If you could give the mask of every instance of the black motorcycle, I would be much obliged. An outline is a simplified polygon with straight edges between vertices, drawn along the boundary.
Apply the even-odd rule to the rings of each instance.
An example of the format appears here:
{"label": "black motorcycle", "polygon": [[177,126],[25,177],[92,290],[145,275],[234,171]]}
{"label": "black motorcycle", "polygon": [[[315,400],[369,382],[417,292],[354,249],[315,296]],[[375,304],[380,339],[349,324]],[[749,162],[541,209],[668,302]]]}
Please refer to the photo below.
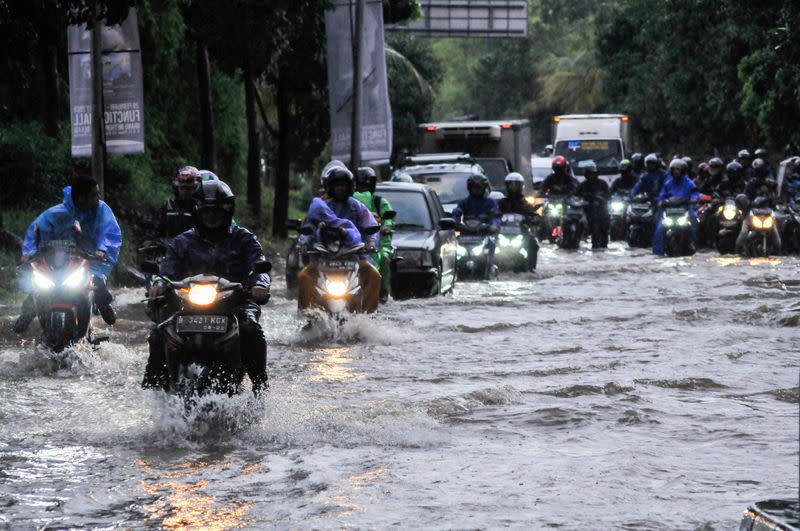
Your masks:
{"label": "black motorcycle", "polygon": [[539,240],[547,239],[550,243],[555,243],[557,234],[557,228],[559,227],[565,207],[566,197],[557,195],[548,196],[544,205],[544,212],[542,217],[542,221],[539,227]]}
{"label": "black motorcycle", "polygon": [[492,250],[495,240],[488,223],[488,218],[470,218],[458,225],[457,270],[457,280],[490,280],[497,277],[497,267],[494,262],[494,254]]}
{"label": "black motorcycle", "polygon": [[578,249],[584,233],[585,227],[584,208],[586,204],[584,200],[576,196],[569,196],[564,203],[564,209],[558,225],[555,230],[556,238],[556,243],[559,248],[571,250]]}
{"label": "black motorcycle", "polygon": [[530,247],[530,239],[536,237],[532,228],[534,224],[533,220],[521,214],[512,213],[502,215],[500,232],[497,237],[496,246],[495,261],[499,269],[508,270],[515,272],[523,272],[528,270],[528,255]]}
{"label": "black motorcycle", "polygon": [[755,201],[747,217],[747,221],[749,228],[747,235],[745,246],[746,255],[749,257],[768,257],[772,255],[780,253],[781,249],[776,249],[773,243],[773,232],[776,226],[776,221],[775,214],[772,208],[760,201],[760,198]]}
{"label": "black motorcycle", "polygon": [[690,202],[684,198],[672,197],[663,202],[662,207],[663,211],[662,218],[662,225],[661,230],[665,232],[664,236],[666,255],[671,257],[690,256],[695,253],[694,243],[691,240],[692,222],[691,217]]}
{"label": "black motorcycle", "polygon": [[793,202],[783,207],[781,214],[778,219],[779,221],[779,232],[781,237],[782,249],[783,253],[789,255],[800,254],[800,204]]}
{"label": "black motorcycle", "polygon": [[741,230],[741,225],[743,221],[743,214],[736,202],[734,198],[726,198],[717,208],[715,214],[716,218],[714,222],[716,229],[715,247],[720,254],[735,254],[736,250],[736,240]]}
{"label": "black motorcycle", "polygon": [[610,240],[615,241],[626,239],[628,225],[626,219],[626,213],[628,209],[629,201],[627,191],[622,191],[613,195],[608,203],[609,223],[609,232]]}
{"label": "black motorcycle", "polygon": [[639,248],[647,248],[651,247],[655,224],[655,210],[647,194],[639,194],[631,199],[626,210],[627,234],[626,238],[629,246]]}
{"label": "black motorcycle", "polygon": [[[165,341],[165,355],[169,377],[169,391],[188,399],[210,393],[233,395],[242,392],[241,384],[245,373],[241,345],[239,325],[235,312],[248,298],[249,288],[217,276],[200,274],[176,282],[159,276],[170,288],[167,294],[154,300],[148,300],[147,313],[163,330]],[[252,275],[267,273],[271,270],[270,262],[260,262],[254,265]],[[158,277],[158,267],[150,261],[142,266],[143,271]]]}

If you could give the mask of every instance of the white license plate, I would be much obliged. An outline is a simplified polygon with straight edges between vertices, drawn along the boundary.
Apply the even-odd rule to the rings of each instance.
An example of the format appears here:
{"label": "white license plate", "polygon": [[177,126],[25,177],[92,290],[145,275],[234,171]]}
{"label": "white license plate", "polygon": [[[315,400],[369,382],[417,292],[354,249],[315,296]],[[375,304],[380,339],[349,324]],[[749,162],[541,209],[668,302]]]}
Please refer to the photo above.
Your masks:
{"label": "white license plate", "polygon": [[328,261],[324,264],[324,268],[330,270],[337,270],[352,271],[356,269],[356,262],[352,261]]}
{"label": "white license plate", "polygon": [[224,316],[204,315],[186,315],[177,317],[176,326],[177,333],[223,333],[227,331],[228,317]]}

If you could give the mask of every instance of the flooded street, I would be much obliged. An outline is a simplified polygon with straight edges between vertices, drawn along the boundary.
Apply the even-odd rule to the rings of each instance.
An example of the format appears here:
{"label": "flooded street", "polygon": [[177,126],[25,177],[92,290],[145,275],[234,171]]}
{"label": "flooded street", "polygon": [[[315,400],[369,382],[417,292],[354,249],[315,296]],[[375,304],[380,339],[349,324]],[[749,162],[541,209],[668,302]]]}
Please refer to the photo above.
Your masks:
{"label": "flooded street", "polygon": [[108,342],[95,351],[82,347],[69,353],[62,367],[55,367],[29,341],[23,345],[4,328],[0,367],[0,528],[311,528],[405,528],[735,529],[748,502],[797,495],[798,349],[800,262],[796,257],[754,261],[703,253],[691,258],[655,258],[648,252],[614,244],[609,251],[568,253],[545,246],[535,275],[506,275],[489,284],[459,284],[453,296],[388,303],[376,317],[354,316],[333,339],[331,330],[304,331],[279,277],[262,319],[268,336],[271,388],[260,402],[247,395],[219,401],[214,411],[184,418],[178,402],[139,387],[146,357],[146,325],[139,288],[117,291],[120,319]]}

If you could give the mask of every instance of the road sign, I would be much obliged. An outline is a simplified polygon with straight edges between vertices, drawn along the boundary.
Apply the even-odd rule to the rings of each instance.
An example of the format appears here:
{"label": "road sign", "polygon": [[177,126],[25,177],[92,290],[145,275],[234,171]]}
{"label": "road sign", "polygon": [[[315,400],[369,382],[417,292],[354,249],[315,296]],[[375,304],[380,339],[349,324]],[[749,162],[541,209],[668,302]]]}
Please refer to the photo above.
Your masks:
{"label": "road sign", "polygon": [[424,37],[514,37],[523,38],[527,37],[528,17],[528,0],[421,0],[423,14],[420,19],[406,24],[386,25],[386,31],[411,32]]}

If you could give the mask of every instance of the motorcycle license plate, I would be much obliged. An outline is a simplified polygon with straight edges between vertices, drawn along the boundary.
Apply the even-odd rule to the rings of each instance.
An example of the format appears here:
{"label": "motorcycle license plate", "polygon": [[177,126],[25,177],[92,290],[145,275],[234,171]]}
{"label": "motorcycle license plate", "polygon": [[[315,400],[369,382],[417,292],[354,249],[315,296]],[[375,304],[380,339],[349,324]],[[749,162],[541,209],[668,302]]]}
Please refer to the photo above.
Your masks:
{"label": "motorcycle license plate", "polygon": [[177,333],[223,333],[227,331],[228,319],[226,316],[203,315],[177,316],[176,329]]}
{"label": "motorcycle license plate", "polygon": [[356,270],[356,262],[352,261],[329,261],[325,263],[325,268],[328,269],[351,271]]}

